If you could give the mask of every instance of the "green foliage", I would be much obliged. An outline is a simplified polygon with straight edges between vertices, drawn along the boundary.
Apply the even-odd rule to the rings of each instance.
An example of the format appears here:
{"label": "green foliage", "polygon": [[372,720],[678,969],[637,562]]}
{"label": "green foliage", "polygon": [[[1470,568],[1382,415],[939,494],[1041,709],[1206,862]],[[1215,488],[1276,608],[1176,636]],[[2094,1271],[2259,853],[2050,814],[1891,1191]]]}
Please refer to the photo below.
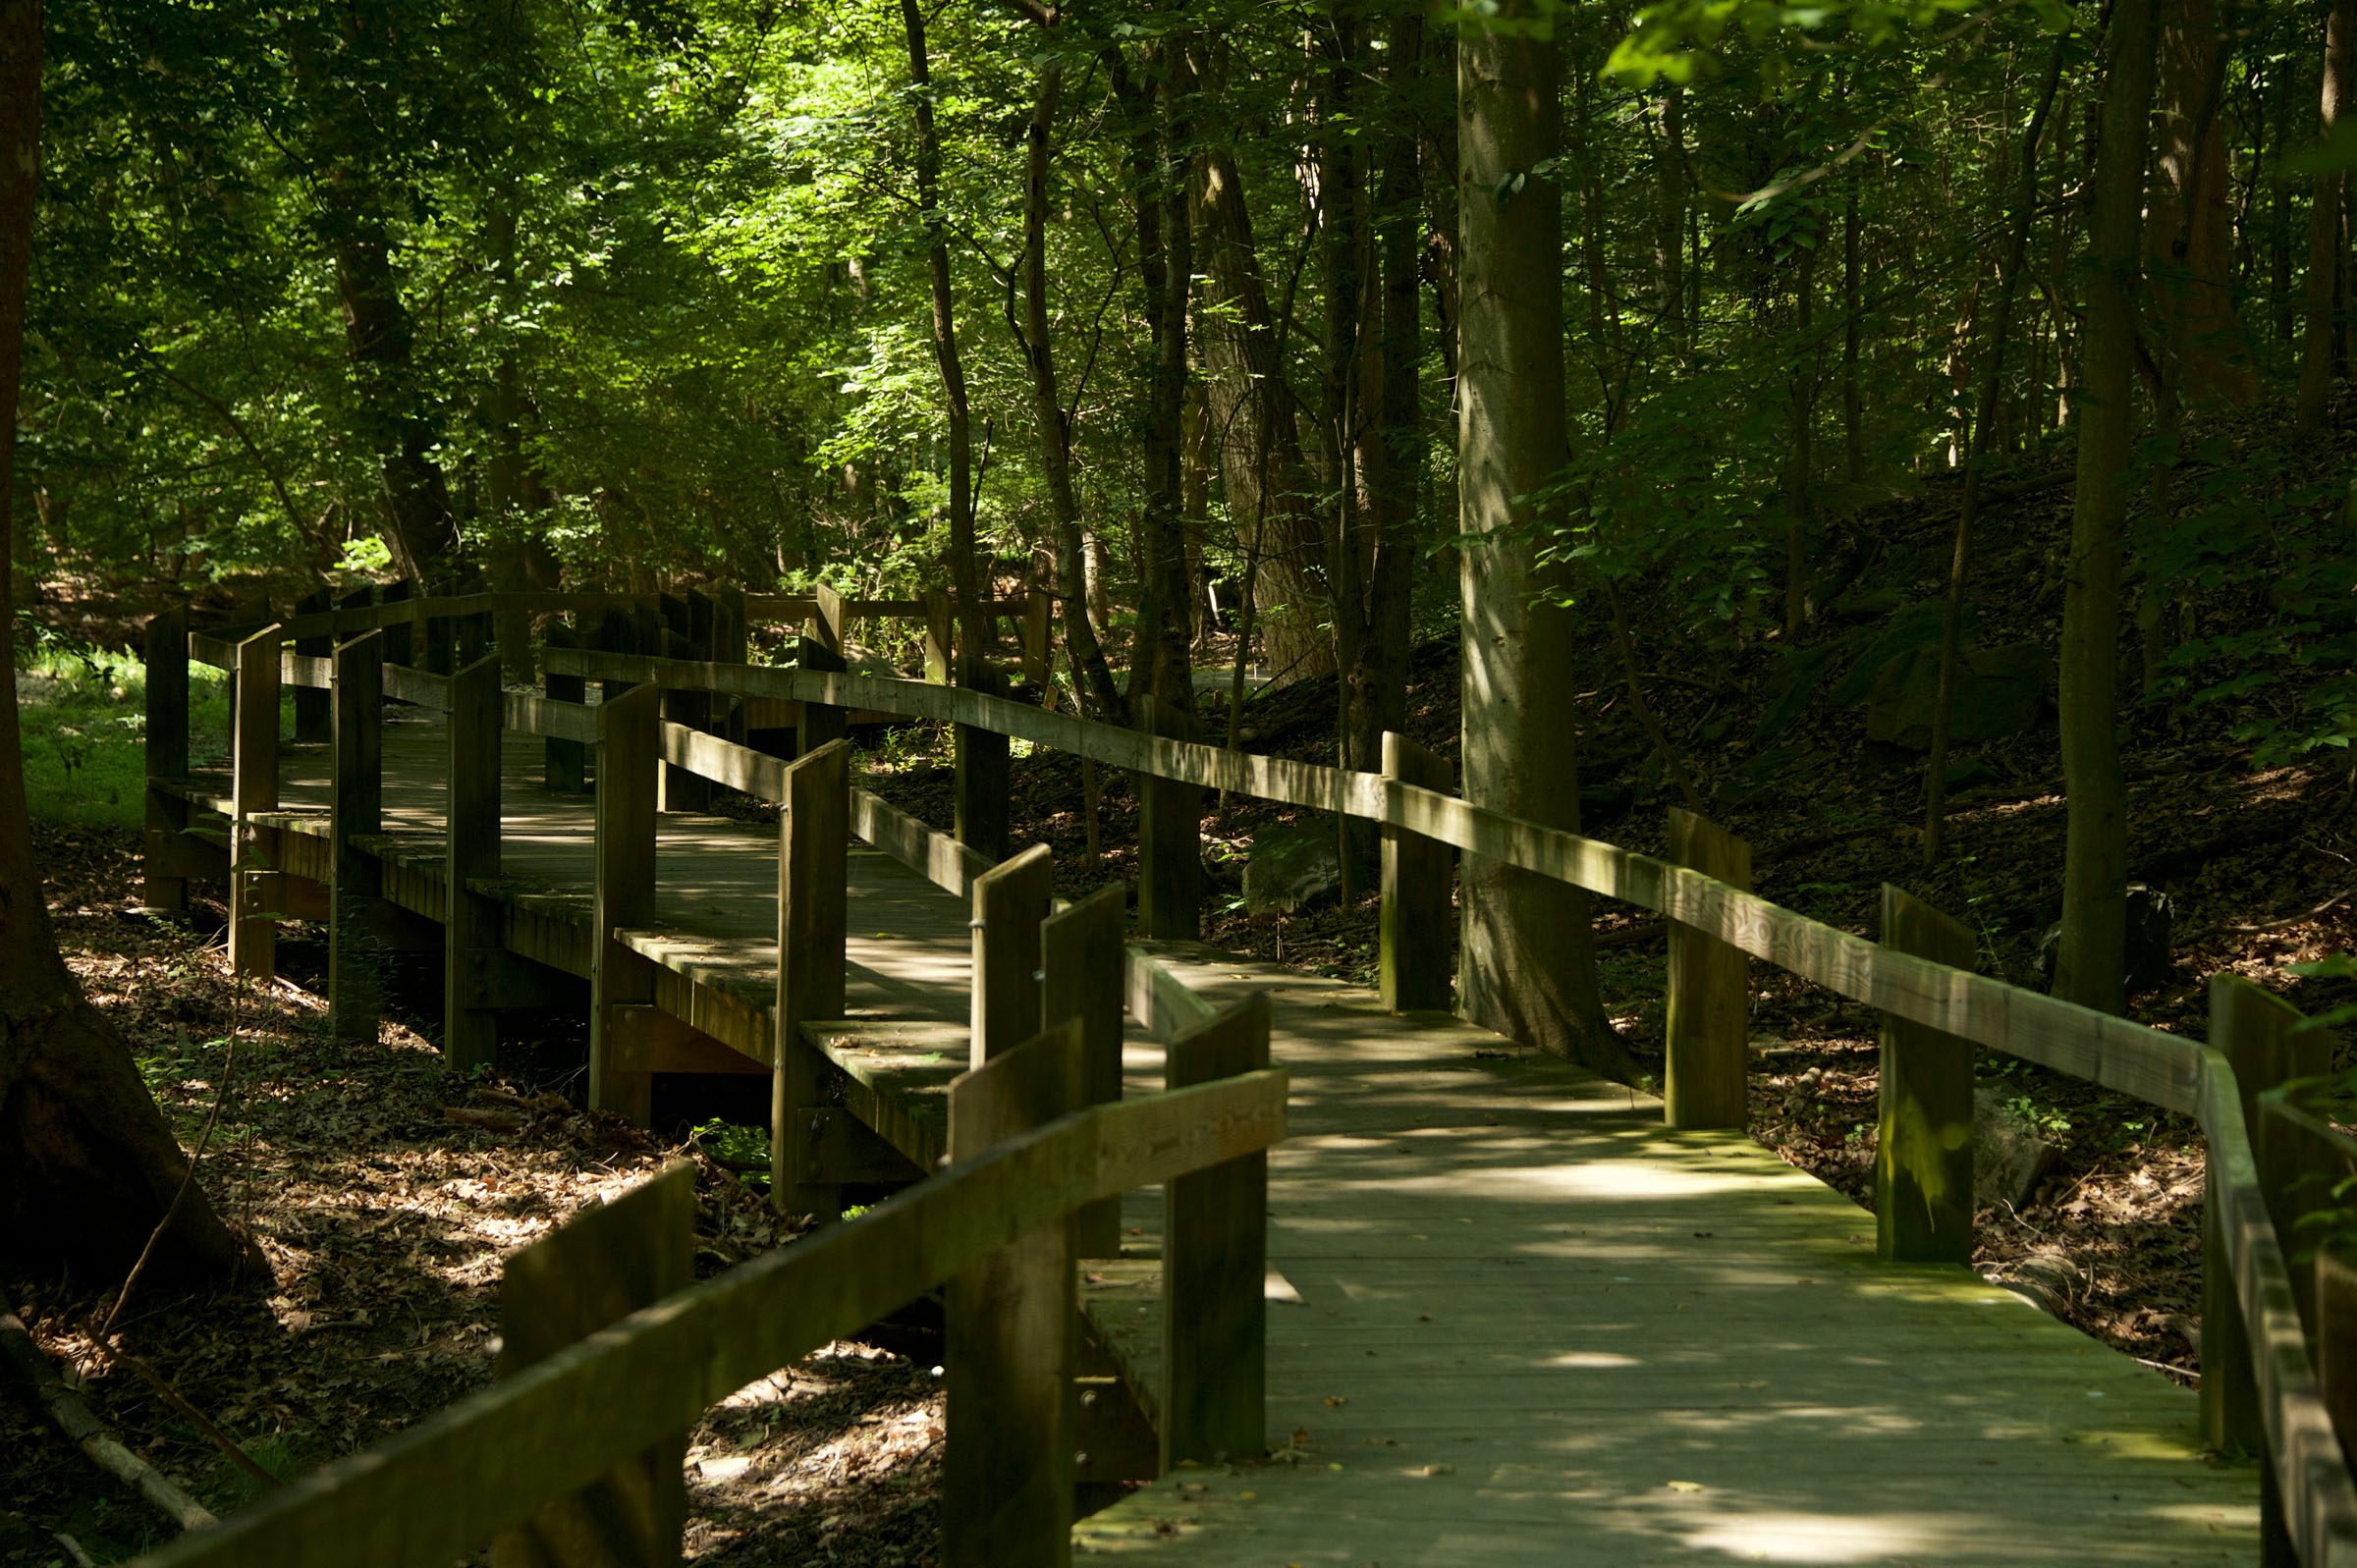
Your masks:
{"label": "green foliage", "polygon": [[[136,831],[144,822],[144,681],[142,662],[128,655],[47,639],[39,649],[20,657],[18,705],[29,813],[36,819],[74,826],[104,826]],[[225,682],[207,666],[191,667],[192,763],[199,767],[224,760],[227,744],[228,711]],[[292,726],[292,696],[285,699],[286,724]]]}

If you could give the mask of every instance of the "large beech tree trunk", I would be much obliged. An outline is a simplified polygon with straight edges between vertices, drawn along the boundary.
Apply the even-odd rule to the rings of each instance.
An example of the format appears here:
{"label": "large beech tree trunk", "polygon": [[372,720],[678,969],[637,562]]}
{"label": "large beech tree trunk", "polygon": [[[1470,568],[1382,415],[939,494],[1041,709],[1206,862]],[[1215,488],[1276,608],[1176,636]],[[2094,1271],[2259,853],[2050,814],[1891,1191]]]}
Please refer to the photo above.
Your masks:
{"label": "large beech tree trunk", "polygon": [[[1551,580],[1535,568],[1528,497],[1556,478],[1566,462],[1562,344],[1562,193],[1556,175],[1531,172],[1561,153],[1558,51],[1553,41],[1512,36],[1468,23],[1458,43],[1459,197],[1462,280],[1458,376],[1462,630],[1462,752],[1464,796],[1474,803],[1569,831],[1579,828],[1574,724],[1565,709],[1578,631],[1567,609],[1546,601]],[[1632,1066],[1600,1004],[1587,894],[1567,885],[1468,853],[1462,865],[1459,1010],[1472,1021],[1622,1077]],[[1529,16],[1529,0],[1508,12]]]}
{"label": "large beech tree trunk", "polygon": [[[27,818],[20,726],[15,702],[0,706],[0,1253],[28,1264],[65,1260],[94,1275],[117,1277],[130,1267],[182,1187],[188,1162],[135,1067],[123,1036],[84,997],[59,955],[34,859]],[[13,626],[13,465],[32,218],[37,186],[41,7],[37,0],[0,0],[0,626]],[[224,1226],[199,1193],[192,1190],[148,1266],[151,1277],[224,1278],[247,1266],[264,1278],[258,1257]],[[15,688],[14,636],[0,634],[0,683]]]}
{"label": "large beech tree trunk", "polygon": [[2090,238],[2089,295],[2082,350],[2073,533],[2067,565],[2060,655],[2060,725],[2067,815],[2062,922],[2054,995],[2107,1012],[2120,1012],[2124,1000],[2126,833],[2123,790],[2116,734],[2119,598],[2126,503],[2124,476],[2133,455],[2136,312],[2140,266],[2139,234],[2155,58],[2154,0],[2115,0],[2110,25]]}

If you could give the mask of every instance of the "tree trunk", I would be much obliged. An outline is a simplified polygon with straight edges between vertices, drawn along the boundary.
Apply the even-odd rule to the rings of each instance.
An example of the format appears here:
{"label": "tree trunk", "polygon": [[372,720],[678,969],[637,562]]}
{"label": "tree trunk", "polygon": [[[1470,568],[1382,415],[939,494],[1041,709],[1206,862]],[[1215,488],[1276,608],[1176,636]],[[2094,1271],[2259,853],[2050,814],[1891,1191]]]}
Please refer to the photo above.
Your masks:
{"label": "tree trunk", "polygon": [[1844,329],[1842,356],[1842,391],[1845,477],[1853,486],[1863,481],[1864,461],[1861,388],[1859,370],[1861,340],[1859,197],[1857,176],[1848,180],[1844,205],[1843,251],[1843,296]]}
{"label": "tree trunk", "polygon": [[[2316,176],[2308,257],[2302,299],[2304,315],[2296,417],[2301,428],[2313,430],[2322,427],[2330,405],[2332,377],[2333,297],[2346,173],[2334,168]],[[2352,36],[2357,30],[2357,2],[2334,0],[2328,22],[2321,97],[2321,123],[2328,138],[2350,105]],[[2277,194],[2276,209],[2279,214],[2288,189]]]}
{"label": "tree trunk", "polygon": [[[1553,581],[1535,570],[1528,497],[1557,476],[1566,461],[1562,282],[1562,189],[1556,176],[1531,171],[1562,152],[1558,50],[1550,39],[1509,36],[1469,22],[1460,29],[1457,52],[1462,290],[1458,385],[1462,608],[1462,753],[1464,796],[1473,803],[1573,832],[1579,825],[1574,725],[1563,710],[1578,631],[1565,608],[1548,600]],[[1632,1064],[1600,1005],[1587,895],[1571,886],[1468,854],[1462,865],[1459,1010],[1472,1021],[1612,1073],[1626,1075]]]}
{"label": "tree trunk", "polygon": [[2225,55],[2217,28],[2214,0],[2175,0],[2160,41],[2155,191],[2145,214],[2145,244],[2166,330],[2164,379],[2178,404],[2249,403],[2260,393],[2232,301],[2231,218],[2221,98]]}
{"label": "tree trunk", "polygon": [[1687,194],[1683,126],[1683,91],[1677,83],[1666,80],[1659,84],[1656,105],[1655,178],[1657,207],[1654,243],[1656,307],[1662,329],[1680,352],[1688,346],[1689,335],[1683,307],[1685,294],[1683,256]]}
{"label": "tree trunk", "polygon": [[2060,658],[2060,724],[2067,816],[2062,923],[2055,995],[2114,1014],[2123,1006],[2126,843],[2123,788],[2115,734],[2120,575],[2126,500],[2123,478],[2133,455],[2139,232],[2155,63],[2154,0],[2113,0],[2090,230],[2089,296],[2083,341],[2073,535],[2066,572]]}
{"label": "tree trunk", "polygon": [[[128,1043],[86,999],[59,954],[33,857],[17,704],[0,706],[0,1255],[20,1264],[66,1263],[94,1276],[123,1274],[171,1208],[189,1173],[188,1162],[133,1063]],[[13,476],[32,220],[38,182],[41,6],[37,0],[0,0],[0,625],[13,625]],[[269,1277],[256,1250],[226,1228],[199,1191],[191,1190],[148,1263],[149,1277],[187,1280]],[[0,634],[0,681],[15,689],[14,637]]]}
{"label": "tree trunk", "polygon": [[958,609],[960,649],[956,677],[963,683],[978,666],[991,640],[991,622],[982,609],[973,495],[970,409],[961,355],[956,335],[955,300],[941,196],[942,152],[936,125],[923,15],[915,0],[901,0],[911,76],[913,116],[917,135],[916,176],[920,220],[927,233],[933,348],[943,386],[948,438],[950,542],[946,564]]}

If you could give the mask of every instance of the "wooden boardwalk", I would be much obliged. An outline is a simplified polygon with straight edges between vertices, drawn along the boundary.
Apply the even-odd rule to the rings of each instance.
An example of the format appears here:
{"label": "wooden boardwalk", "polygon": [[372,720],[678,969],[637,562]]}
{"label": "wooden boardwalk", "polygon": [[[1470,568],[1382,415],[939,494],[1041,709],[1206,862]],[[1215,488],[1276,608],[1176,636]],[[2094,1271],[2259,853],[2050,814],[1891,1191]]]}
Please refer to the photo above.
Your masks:
{"label": "wooden boardwalk", "polygon": [[[2259,1537],[2255,1472],[2210,1465],[2194,1450],[2194,1396],[1959,1269],[1878,1264],[1871,1216],[1741,1137],[1665,1132],[1658,1104],[1448,1018],[1387,1016],[1371,993],[1182,946],[1157,947],[1189,988],[1219,1002],[1264,987],[1274,999],[1273,1056],[1293,1071],[1291,1136],[1271,1155],[1268,1433],[1277,1461],[1174,1473],[1076,1527],[1076,1550],[1245,1563],[1741,1562],[1859,1563],[2249,1561]],[[776,830],[700,815],[662,819],[658,930],[635,944],[713,1006],[756,1013],[775,974]],[[946,1044],[969,1008],[966,908],[881,854],[853,856],[850,948],[853,1014],[906,1020],[917,1071],[876,1076],[877,1102],[937,1091],[958,1061]],[[538,788],[538,742],[512,736],[506,747],[502,889],[552,931],[588,927],[590,806]],[[1156,1204],[1142,1193],[1128,1201],[1126,1261],[1090,1264],[1089,1311],[1139,1385],[1149,1387]],[[441,839],[438,738],[425,724],[397,726],[386,741],[387,864],[430,880]],[[325,802],[317,755],[289,751],[283,809]],[[1140,1090],[1158,1077],[1159,1050],[1134,1035],[1127,1063]],[[571,968],[544,931],[542,960]]]}

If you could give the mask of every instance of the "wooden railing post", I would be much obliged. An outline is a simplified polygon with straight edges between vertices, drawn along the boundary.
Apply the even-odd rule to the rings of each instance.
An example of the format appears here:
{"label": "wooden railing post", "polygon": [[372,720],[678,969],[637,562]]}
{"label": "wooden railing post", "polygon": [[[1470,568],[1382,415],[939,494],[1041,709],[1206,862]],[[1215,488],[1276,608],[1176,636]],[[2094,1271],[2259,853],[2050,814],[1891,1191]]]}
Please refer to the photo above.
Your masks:
{"label": "wooden railing post", "polygon": [[[666,762],[662,771],[661,810],[676,812],[701,812],[710,810],[714,784],[698,774]],[[708,690],[676,688],[665,691],[663,706],[666,720],[699,731],[709,732],[712,696]],[[708,641],[700,640],[692,633],[672,632],[666,638],[665,657],[699,662],[709,657]],[[697,623],[699,602],[704,639],[710,634],[710,602],[691,590],[685,601],[667,599],[668,603],[680,605],[681,619],[692,627]]]}
{"label": "wooden railing post", "polygon": [[[1741,950],[1672,919],[1668,928],[1668,990],[1665,1110],[1667,1125],[1681,1129],[1737,1129],[1747,1126],[1746,1080],[1748,1049],[1748,958]],[[1671,808],[1668,859],[1747,892],[1750,887],[1750,845],[1704,818],[1678,808]]]}
{"label": "wooden railing post", "polygon": [[[942,1474],[942,1559],[947,1568],[998,1568],[1007,1564],[1060,1564],[1069,1562],[1073,1485],[1075,1274],[1069,1225],[1061,1221],[1040,1226],[949,1282],[946,1301],[945,1388],[948,1412]],[[953,1082],[950,1098],[950,1158],[953,1168],[1006,1140],[1080,1108],[1081,1026],[1074,1020],[1002,1054]]]}
{"label": "wooden railing post", "polygon": [[[1253,1461],[1265,1454],[1266,1271],[1267,1156],[1259,1151],[1172,1180],[1165,1187],[1164,1255],[1163,1390],[1160,1405],[1161,1469],[1166,1473],[1183,1460],[1207,1464]],[[1255,993],[1224,1013],[1168,1043],[1166,1086],[1175,1090],[1268,1067],[1271,1013],[1266,993]]]}
{"label": "wooden railing post", "polygon": [[[1117,884],[1102,889],[1060,912],[1050,914],[1040,925],[1040,1030],[1047,1031],[1075,1020],[1080,1027],[1081,1104],[1093,1105],[1114,1103],[1123,1097],[1123,1045],[1124,1014],[1124,939],[1126,915],[1126,889]],[[1074,1214],[1072,1225],[1073,1247],[1080,1258],[1120,1257],[1121,1199],[1117,1196],[1095,1201]]]}
{"label": "wooden railing post", "polygon": [[[408,618],[385,625],[384,664],[410,668],[414,656],[413,622]],[[406,604],[412,597],[413,585],[405,579],[386,585],[382,590],[381,603],[388,607]]]}
{"label": "wooden railing post", "polygon": [[[2325,1031],[2299,1031],[2300,1013],[2287,1003],[2238,976],[2222,972],[2213,977],[2210,993],[2210,1044],[2225,1056],[2234,1074],[2259,1179],[2287,1257],[2299,1248],[2286,1223],[2291,1211],[2285,1197],[2293,1173],[2286,1168],[2283,1142],[2257,1111],[2258,1095],[2290,1079],[2321,1074],[2330,1069],[2331,1038]],[[2200,1399],[2203,1441],[2220,1452],[2265,1453],[2265,1432],[2223,1217],[2225,1209],[2213,1176],[2205,1195]],[[2281,1529],[2272,1482],[2263,1490],[2263,1530],[2271,1539]]]}
{"label": "wooden railing post", "polygon": [[159,787],[159,783],[184,781],[188,776],[190,708],[188,613],[185,607],[174,607],[152,617],[144,627],[144,882],[143,902],[152,911],[182,912],[187,908],[186,881],[179,871],[180,837],[188,825],[188,804],[184,795]]}
{"label": "wooden railing post", "polygon": [[1046,845],[1036,845],[976,878],[971,885],[972,977],[970,1065],[976,1067],[1031,1038],[1041,1023],[1041,924],[1052,906],[1054,872],[1052,853]]}
{"label": "wooden railing post", "polygon": [[840,738],[802,757],[787,770],[780,834],[778,919],[779,962],[772,1087],[772,1204],[782,1213],[810,1215],[823,1225],[840,1217],[840,1193],[835,1185],[804,1182],[813,1113],[821,1108],[820,1058],[800,1037],[803,1022],[840,1018],[845,1008],[847,914],[847,858],[850,837],[850,743]]}
{"label": "wooden railing post", "polygon": [[[720,584],[713,592],[714,617],[711,649],[707,657],[716,663],[743,666],[749,658],[743,591],[735,584]],[[723,731],[726,738],[737,744],[747,744],[747,699],[737,698],[730,705]]]}
{"label": "wooden railing post", "polygon": [[499,915],[497,902],[470,890],[472,879],[498,877],[501,861],[501,742],[503,704],[500,658],[492,651],[453,675],[449,688],[445,876],[444,1054],[448,1068],[466,1073],[491,1066],[496,1057],[497,1014],[490,1008],[469,1005],[470,981],[481,963],[479,955],[499,947]]}
{"label": "wooden railing post", "polygon": [[1052,638],[1054,600],[1045,590],[1033,589],[1025,597],[1022,644],[1023,673],[1026,680],[1040,691],[1043,706],[1053,708],[1054,687]]}
{"label": "wooden railing post", "polygon": [[454,628],[455,644],[454,668],[466,668],[496,651],[492,613],[487,611],[472,611],[456,616]]}
{"label": "wooden railing post", "polygon": [[[295,742],[306,744],[325,744],[333,738],[330,691],[308,686],[296,686],[293,693]],[[299,654],[313,657],[324,657],[333,653],[334,641],[332,633],[295,638],[294,649]],[[297,601],[294,612],[300,617],[326,613],[333,608],[333,597],[322,588]]]}
{"label": "wooden railing post", "polygon": [[429,673],[447,676],[453,673],[457,664],[456,636],[452,616],[446,613],[436,613],[425,616],[424,640],[426,669]]}
{"label": "wooden railing post", "polygon": [[[838,592],[822,583],[814,587],[815,610],[805,622],[799,639],[798,662],[800,669],[816,672],[843,673],[847,668],[844,650],[845,620],[843,602]],[[842,706],[809,702],[803,703],[798,749],[806,754],[848,734],[848,717]]]}
{"label": "wooden railing post", "polygon": [[376,855],[361,848],[361,841],[382,832],[382,631],[370,631],[334,649],[332,720],[333,747],[331,840],[332,864],[329,983],[331,1033],[338,1042],[377,1041],[384,998],[383,943],[378,924],[382,903],[382,866]]}
{"label": "wooden railing post", "polygon": [[[544,740],[544,786],[552,792],[578,793],[586,788],[587,775],[586,747],[583,742],[551,736]],[[550,672],[544,676],[544,690],[548,699],[578,705],[586,702],[586,681],[583,676]],[[553,649],[580,649],[584,640],[576,630],[561,623],[550,626],[546,644]]]}
{"label": "wooden railing post", "polygon": [[594,900],[591,987],[590,1101],[592,1108],[612,1110],[642,1126],[651,1115],[651,1072],[621,1069],[616,1009],[653,1000],[653,964],[616,939],[617,930],[648,924],[655,908],[655,801],[658,750],[659,691],[644,685],[598,707],[599,759],[595,797]]}
{"label": "wooden railing post", "polygon": [[[1455,920],[1452,892],[1453,850],[1449,844],[1386,824],[1382,829],[1379,973],[1384,1005],[1393,1012],[1450,1009]],[[1389,730],[1383,736],[1382,765],[1385,779],[1443,792],[1454,790],[1454,770],[1450,763],[1403,735]]]}
{"label": "wooden railing post", "polygon": [[656,596],[655,604],[664,628],[671,633],[684,637],[690,636],[690,618],[687,603],[682,596],[669,593],[662,593]]}
{"label": "wooden railing post", "polygon": [[[617,654],[635,653],[634,624],[632,615],[616,607],[602,613],[593,646],[600,651]],[[601,704],[612,704],[632,688],[633,682],[606,677],[599,682]]]}
{"label": "wooden railing post", "polygon": [[[1879,1255],[1886,1261],[1970,1264],[1973,1246],[1974,1118],[1974,1048],[1972,1042],[1886,1013],[1881,1032],[1880,1113],[1876,1178]],[[1974,966],[1977,944],[1968,928],[1888,883],[1883,888],[1881,946],[1969,972]]]}
{"label": "wooden railing post", "polygon": [[[1011,788],[1012,783],[1010,741],[1006,733],[960,723],[953,726],[955,774],[954,804],[955,834],[959,840],[994,861],[1006,859],[1012,847]],[[1007,684],[997,672],[976,666],[968,669],[964,682],[968,688],[991,696],[1006,696]]]}
{"label": "wooden railing post", "polygon": [[[924,590],[921,596],[924,623],[922,658],[923,678],[928,684],[953,684],[953,673],[957,668],[955,652],[956,633],[953,607],[945,591],[937,587]],[[969,649],[969,655],[979,651]]]}
{"label": "wooden railing post", "polygon": [[[506,1379],[693,1282],[695,1206],[692,1164],[676,1161],[655,1177],[612,1201],[587,1210],[505,1262],[499,1296],[501,1338],[497,1376]],[[684,1468],[688,1435],[684,1432],[664,1439],[585,1488],[541,1504],[528,1522],[496,1538],[490,1559],[498,1567],[610,1564],[617,1568],[646,1568],[679,1562],[687,1506]]]}
{"label": "wooden railing post", "polygon": [[[1200,935],[1200,896],[1202,789],[1197,785],[1141,772],[1132,774],[1132,786],[1138,802],[1138,922],[1140,934],[1156,939],[1193,940]],[[1185,711],[1158,703],[1151,694],[1140,694],[1136,729],[1171,739],[1189,738]]]}
{"label": "wooden railing post", "polygon": [[261,829],[250,820],[279,806],[280,685],[282,638],[275,623],[238,643],[236,665],[238,691],[233,717],[233,824],[230,959],[235,973],[261,982],[274,977],[276,922],[270,918],[280,900],[280,881],[260,842]]}

